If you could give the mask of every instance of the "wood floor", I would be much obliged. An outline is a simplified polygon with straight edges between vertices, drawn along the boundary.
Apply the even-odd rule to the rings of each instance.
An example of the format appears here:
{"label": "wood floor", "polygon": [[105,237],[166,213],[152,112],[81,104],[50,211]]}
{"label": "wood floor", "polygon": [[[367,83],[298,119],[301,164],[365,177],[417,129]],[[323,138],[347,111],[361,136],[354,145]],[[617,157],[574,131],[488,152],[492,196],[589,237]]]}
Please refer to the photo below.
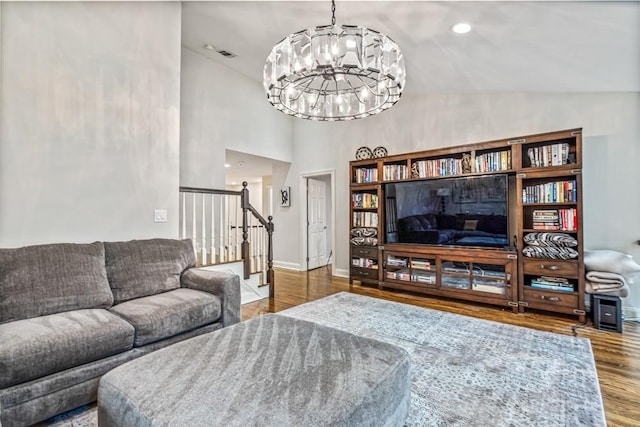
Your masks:
{"label": "wood floor", "polygon": [[326,267],[307,272],[295,272],[283,270],[275,270],[275,298],[262,300],[242,306],[242,319],[246,320],[265,313],[275,312],[329,295],[344,291],[485,319],[557,333],[582,337],[590,339],[596,362],[608,425],[613,426],[640,426],[640,325],[626,322],[622,334],[597,330],[589,323],[585,326],[579,323],[576,317],[563,317],[542,313],[532,313],[516,314],[507,309],[485,305],[461,302],[392,291],[383,291],[373,287],[349,284],[347,279],[331,277]]}

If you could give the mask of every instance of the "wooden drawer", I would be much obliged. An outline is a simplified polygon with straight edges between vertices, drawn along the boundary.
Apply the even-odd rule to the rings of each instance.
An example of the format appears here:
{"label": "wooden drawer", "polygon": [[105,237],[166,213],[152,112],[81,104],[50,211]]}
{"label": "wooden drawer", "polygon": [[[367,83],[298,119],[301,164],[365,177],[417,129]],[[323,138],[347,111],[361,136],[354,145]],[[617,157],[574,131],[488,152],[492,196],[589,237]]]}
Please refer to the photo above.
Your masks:
{"label": "wooden drawer", "polygon": [[352,246],[352,257],[358,257],[376,259],[378,258],[378,248],[375,246]]}
{"label": "wooden drawer", "polygon": [[537,259],[524,259],[524,274],[547,276],[557,276],[574,278],[578,278],[578,263],[576,262],[559,260]]}
{"label": "wooden drawer", "polygon": [[371,269],[356,267],[351,267],[351,273],[352,277],[358,279],[358,278],[367,279],[375,281],[379,280],[378,279],[378,269]]}
{"label": "wooden drawer", "polygon": [[540,303],[552,305],[556,305],[565,307],[578,308],[578,295],[570,293],[554,292],[550,292],[525,288],[524,291],[524,301],[530,303]]}

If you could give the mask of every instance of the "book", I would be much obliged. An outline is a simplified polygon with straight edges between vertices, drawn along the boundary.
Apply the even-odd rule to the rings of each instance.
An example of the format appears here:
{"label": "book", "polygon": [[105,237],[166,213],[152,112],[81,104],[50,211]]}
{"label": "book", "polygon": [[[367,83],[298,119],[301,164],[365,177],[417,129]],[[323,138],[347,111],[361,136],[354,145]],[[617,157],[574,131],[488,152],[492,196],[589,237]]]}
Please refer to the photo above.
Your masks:
{"label": "book", "polygon": [[567,292],[574,292],[574,290],[573,286],[568,286],[556,285],[534,281],[532,281],[530,285],[532,289],[533,288],[549,290],[553,290]]}

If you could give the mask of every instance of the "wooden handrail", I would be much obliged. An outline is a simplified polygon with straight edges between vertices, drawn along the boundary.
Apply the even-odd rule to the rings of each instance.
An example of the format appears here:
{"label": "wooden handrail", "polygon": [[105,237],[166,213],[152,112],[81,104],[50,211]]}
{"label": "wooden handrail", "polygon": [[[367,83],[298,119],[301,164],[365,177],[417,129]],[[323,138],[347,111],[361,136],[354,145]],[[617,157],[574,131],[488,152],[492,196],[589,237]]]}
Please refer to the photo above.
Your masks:
{"label": "wooden handrail", "polygon": [[[204,188],[188,187],[183,187],[179,187],[179,192],[197,193],[212,194],[225,195],[229,195],[242,196],[242,190],[238,191],[226,190],[221,190]],[[247,182],[243,183],[244,184]]]}

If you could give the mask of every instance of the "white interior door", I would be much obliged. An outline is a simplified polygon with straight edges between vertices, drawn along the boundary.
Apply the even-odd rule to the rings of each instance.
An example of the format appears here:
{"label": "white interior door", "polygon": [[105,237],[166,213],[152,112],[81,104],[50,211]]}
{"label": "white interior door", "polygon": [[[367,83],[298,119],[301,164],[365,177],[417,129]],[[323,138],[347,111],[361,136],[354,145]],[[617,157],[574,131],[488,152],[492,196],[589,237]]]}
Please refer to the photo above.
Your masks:
{"label": "white interior door", "polygon": [[307,208],[308,262],[308,269],[312,269],[324,266],[327,262],[327,184],[323,181],[312,178],[307,178]]}

